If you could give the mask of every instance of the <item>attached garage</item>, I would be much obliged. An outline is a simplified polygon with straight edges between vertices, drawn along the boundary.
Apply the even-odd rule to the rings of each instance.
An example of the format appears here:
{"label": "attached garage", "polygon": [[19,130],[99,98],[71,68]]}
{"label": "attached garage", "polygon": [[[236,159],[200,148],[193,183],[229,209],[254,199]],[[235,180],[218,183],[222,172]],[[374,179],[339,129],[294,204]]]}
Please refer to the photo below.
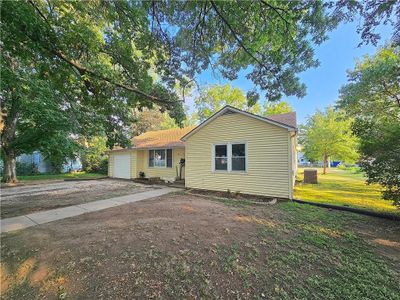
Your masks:
{"label": "attached garage", "polygon": [[116,153],[112,155],[113,164],[112,162],[112,177],[118,178],[131,179],[131,157],[130,153]]}

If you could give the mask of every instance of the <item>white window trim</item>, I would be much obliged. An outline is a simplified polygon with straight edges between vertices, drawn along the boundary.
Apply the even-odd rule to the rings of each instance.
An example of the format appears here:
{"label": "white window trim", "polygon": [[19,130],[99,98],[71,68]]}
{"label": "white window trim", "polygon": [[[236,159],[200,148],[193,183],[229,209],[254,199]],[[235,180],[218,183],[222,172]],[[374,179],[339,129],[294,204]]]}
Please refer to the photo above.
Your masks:
{"label": "white window trim", "polygon": [[[148,158],[147,160],[148,168],[155,169],[162,169],[166,168],[171,169],[173,166],[174,165],[173,150],[172,148],[155,148],[153,149],[148,149]],[[150,166],[150,151],[161,151],[159,150],[164,150],[165,154],[165,166]],[[167,150],[171,150],[172,151],[171,156],[171,167],[167,167],[168,162],[167,159]]]}
{"label": "white window trim", "polygon": [[[212,157],[211,162],[211,171],[214,173],[227,173],[246,174],[248,171],[248,147],[247,142],[241,141],[236,141],[232,142],[227,142],[215,143],[211,145],[212,149],[211,150]],[[235,144],[244,144],[245,146],[245,170],[232,170],[232,145],[234,145]],[[227,170],[216,170],[215,167],[215,147],[217,146],[221,146],[226,144],[227,148],[227,157],[228,163]]]}

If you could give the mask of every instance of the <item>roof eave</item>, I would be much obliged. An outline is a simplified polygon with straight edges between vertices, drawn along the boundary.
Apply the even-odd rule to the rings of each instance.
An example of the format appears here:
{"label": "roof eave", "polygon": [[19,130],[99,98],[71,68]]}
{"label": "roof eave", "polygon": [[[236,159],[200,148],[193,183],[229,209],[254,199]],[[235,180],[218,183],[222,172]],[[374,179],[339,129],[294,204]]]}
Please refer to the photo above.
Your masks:
{"label": "roof eave", "polygon": [[107,154],[114,153],[123,152],[127,152],[135,150],[137,150],[137,148],[133,147],[131,148],[116,149],[112,150],[106,151]]}

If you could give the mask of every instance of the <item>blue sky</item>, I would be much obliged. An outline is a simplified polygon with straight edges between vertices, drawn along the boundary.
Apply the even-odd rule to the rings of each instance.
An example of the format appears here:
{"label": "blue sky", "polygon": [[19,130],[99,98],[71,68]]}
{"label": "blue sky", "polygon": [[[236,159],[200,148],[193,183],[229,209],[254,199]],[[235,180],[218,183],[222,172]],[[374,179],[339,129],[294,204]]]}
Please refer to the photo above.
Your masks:
{"label": "blue sky", "polygon": [[[310,69],[300,74],[301,81],[305,83],[307,87],[307,94],[304,98],[300,99],[293,97],[283,99],[289,102],[297,113],[298,123],[304,123],[307,117],[311,115],[318,109],[323,109],[328,106],[334,104],[338,97],[338,91],[341,86],[347,82],[346,70],[352,69],[355,65],[356,60],[361,58],[367,54],[372,54],[376,52],[377,48],[371,45],[365,45],[357,47],[361,40],[359,35],[356,31],[357,23],[353,23],[343,24],[329,34],[329,39],[319,46],[315,48],[315,54],[320,62],[320,66],[316,68]],[[207,70],[198,76],[198,82],[200,86],[216,84],[225,84],[227,81],[221,77],[213,75],[211,71]],[[239,75],[238,79],[232,82],[232,86],[238,87],[245,91],[251,90],[253,86],[252,82],[245,78],[245,73]],[[390,37],[390,29],[382,27],[378,31],[381,35],[381,40],[378,47],[383,45]],[[192,112],[193,110],[193,99],[189,99],[186,104]]]}

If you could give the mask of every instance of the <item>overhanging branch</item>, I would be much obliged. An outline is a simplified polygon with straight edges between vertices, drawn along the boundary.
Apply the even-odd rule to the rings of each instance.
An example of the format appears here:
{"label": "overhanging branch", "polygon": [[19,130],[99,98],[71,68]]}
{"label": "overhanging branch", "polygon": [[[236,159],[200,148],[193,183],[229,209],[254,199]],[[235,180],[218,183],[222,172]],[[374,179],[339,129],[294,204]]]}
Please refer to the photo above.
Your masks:
{"label": "overhanging branch", "polygon": [[[49,49],[47,48],[51,53],[59,58],[74,68],[78,71],[80,75],[88,75],[105,81],[113,85],[126,90],[142,96],[156,103],[160,104],[173,103],[169,100],[165,99],[161,99],[155,96],[149,94],[134,87],[121,83],[115,81],[111,79],[85,67],[76,61],[67,57],[62,51],[54,46]],[[48,20],[45,16],[35,4],[34,2],[30,0],[29,2],[32,6],[49,28],[53,34],[54,30]],[[52,44],[55,45],[55,43]]]}
{"label": "overhanging branch", "polygon": [[153,96],[133,87],[123,84],[114,81],[107,77],[100,75],[95,72],[80,65],[80,64],[73,60],[67,58],[64,53],[63,53],[59,50],[53,50],[52,53],[65,62],[77,69],[81,75],[90,75],[97,78],[105,81],[116,86],[127,90],[143,96],[155,102],[162,103],[170,102],[166,100],[162,100],[157,97]]}
{"label": "overhanging branch", "polygon": [[222,14],[217,7],[214,1],[210,1],[213,8],[219,17],[228,28],[234,38],[238,43],[241,48],[255,61],[266,69],[269,69],[256,57],[255,57],[239,37],[236,33],[235,31],[230,24]]}
{"label": "overhanging branch", "polygon": [[260,0],[261,3],[274,11],[285,24],[286,29],[286,33],[290,32],[289,31],[289,23],[283,16],[280,12],[281,11],[285,13],[287,13],[287,11],[281,8],[270,5],[270,4],[263,0]]}

